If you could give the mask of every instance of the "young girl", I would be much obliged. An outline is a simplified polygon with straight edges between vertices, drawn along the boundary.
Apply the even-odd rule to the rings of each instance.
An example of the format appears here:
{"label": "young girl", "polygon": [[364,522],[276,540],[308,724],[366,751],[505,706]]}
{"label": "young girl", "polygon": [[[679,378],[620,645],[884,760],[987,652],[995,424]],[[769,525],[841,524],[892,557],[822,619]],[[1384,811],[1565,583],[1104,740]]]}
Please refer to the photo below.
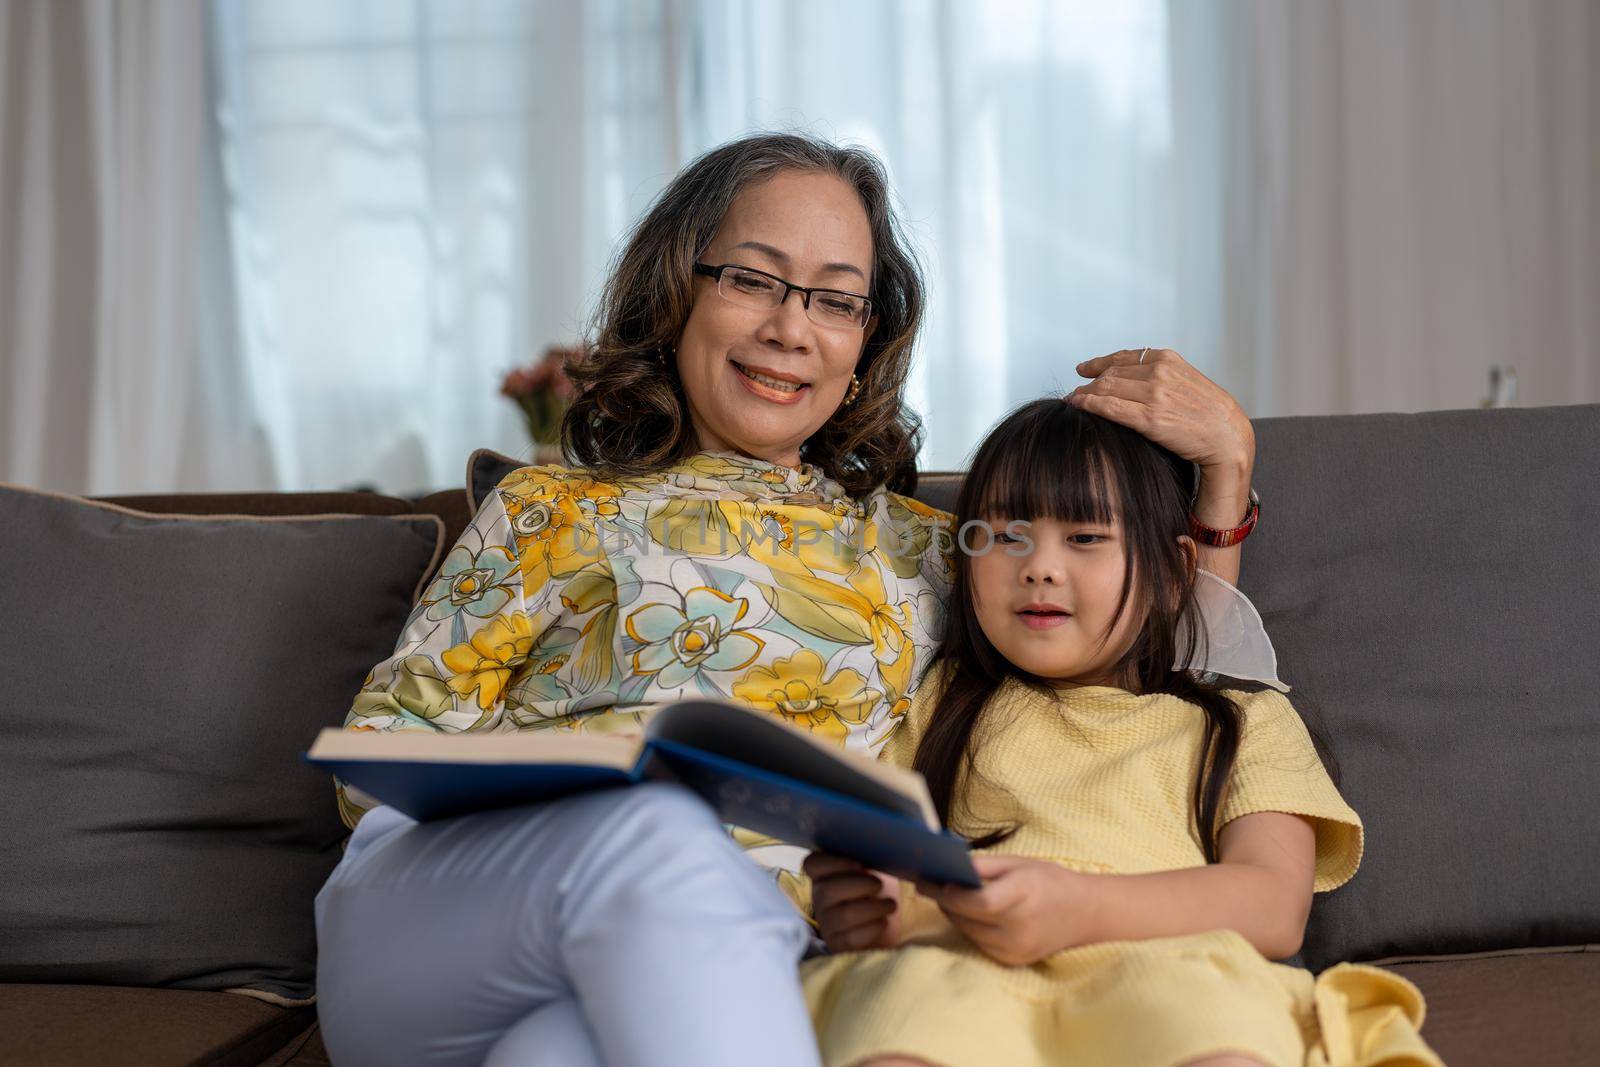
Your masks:
{"label": "young girl", "polygon": [[1362,853],[1362,823],[1334,788],[1298,715],[1278,692],[1223,689],[1200,680],[1205,650],[1193,647],[1203,628],[1184,625],[1194,599],[1196,550],[1186,535],[1188,466],[1136,433],[1053,399],[1030,403],[1007,418],[978,450],[957,502],[958,550],[946,635],[930,674],[884,756],[923,772],[946,824],[972,838],[982,889],[902,884],[835,856],[812,855],[813,911],[831,954],[805,963],[806,993],[829,1067],[1025,1067],[1059,1063],[1094,1067],[1440,1065],[1419,1036],[1423,999],[1410,982],[1377,968],[1340,964],[1319,976],[1274,962],[1299,951],[1314,891],[1332,890],[1354,875]]}

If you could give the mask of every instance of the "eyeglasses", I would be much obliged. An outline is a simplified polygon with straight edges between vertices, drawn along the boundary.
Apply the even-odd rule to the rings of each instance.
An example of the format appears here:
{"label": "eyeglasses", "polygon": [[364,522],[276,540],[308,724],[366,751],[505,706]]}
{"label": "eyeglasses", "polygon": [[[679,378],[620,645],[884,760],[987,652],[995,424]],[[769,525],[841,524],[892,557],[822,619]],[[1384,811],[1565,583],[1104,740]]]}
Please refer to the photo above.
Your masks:
{"label": "eyeglasses", "polygon": [[871,317],[871,299],[861,295],[833,289],[802,287],[765,272],[733,264],[711,265],[696,262],[693,272],[716,280],[719,295],[740,306],[768,310],[779,308],[793,291],[800,293],[808,318],[817,325],[840,328],[863,329]]}

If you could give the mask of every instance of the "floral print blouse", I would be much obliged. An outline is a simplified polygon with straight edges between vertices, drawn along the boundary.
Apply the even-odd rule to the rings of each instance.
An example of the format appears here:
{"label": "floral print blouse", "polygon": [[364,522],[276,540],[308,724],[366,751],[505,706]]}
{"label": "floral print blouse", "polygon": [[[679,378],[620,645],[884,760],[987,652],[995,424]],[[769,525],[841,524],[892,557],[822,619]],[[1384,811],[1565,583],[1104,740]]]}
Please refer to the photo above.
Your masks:
{"label": "floral print blouse", "polygon": [[[345,721],[353,729],[637,731],[652,709],[684,698],[716,698],[756,707],[850,748],[875,753],[904,715],[938,639],[951,573],[949,515],[882,488],[856,500],[810,464],[791,469],[729,452],[704,452],[649,476],[611,482],[592,481],[585,472],[549,466],[515,470],[489,495],[411,614],[393,655],[370,672]],[[738,836],[767,866],[797,870],[801,851],[741,832]],[[338,786],[341,815],[352,828],[364,812],[362,796]]]}

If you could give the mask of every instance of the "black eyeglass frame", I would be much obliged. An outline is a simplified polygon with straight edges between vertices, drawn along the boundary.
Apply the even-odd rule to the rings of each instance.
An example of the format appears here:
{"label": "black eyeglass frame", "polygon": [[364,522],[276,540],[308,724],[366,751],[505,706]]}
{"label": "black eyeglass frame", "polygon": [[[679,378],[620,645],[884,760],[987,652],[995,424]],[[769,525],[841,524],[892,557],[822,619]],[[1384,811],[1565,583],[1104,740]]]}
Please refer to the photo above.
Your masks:
{"label": "black eyeglass frame", "polygon": [[[871,298],[861,294],[829,287],[805,287],[794,284],[776,275],[740,264],[728,263],[713,265],[697,262],[692,266],[695,274],[711,278],[720,285],[721,277],[726,270],[733,269],[763,276],[784,287],[784,293],[774,307],[781,307],[791,292],[799,292],[802,296],[803,307],[808,313],[812,296],[816,293],[830,293],[863,301],[864,307],[863,321],[858,325],[841,326],[849,329],[864,330],[872,320],[873,303]],[[818,323],[827,326],[836,325],[831,323]]]}

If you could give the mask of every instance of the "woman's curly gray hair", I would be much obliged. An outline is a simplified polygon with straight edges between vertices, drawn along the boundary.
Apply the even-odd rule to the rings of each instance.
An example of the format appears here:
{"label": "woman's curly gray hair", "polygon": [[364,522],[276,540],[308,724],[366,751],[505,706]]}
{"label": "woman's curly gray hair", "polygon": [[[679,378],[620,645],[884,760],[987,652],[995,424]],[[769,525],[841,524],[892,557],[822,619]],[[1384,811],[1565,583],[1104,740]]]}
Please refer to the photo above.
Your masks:
{"label": "woman's curly gray hair", "polygon": [[603,478],[634,476],[658,470],[700,450],[680,381],[667,354],[687,323],[693,299],[693,265],[713,239],[735,197],[747,186],[788,170],[834,173],[858,192],[870,222],[874,252],[870,296],[877,321],[854,371],[862,383],[854,403],[842,407],[801,446],[800,455],[857,496],[882,485],[906,494],[915,490],[920,421],[905,407],[903,395],[925,298],[920,268],[894,216],[886,175],[878,158],[862,148],[838,146],[802,133],[762,133],[735,140],[701,155],[678,174],[631,232],[607,279],[582,354],[565,368],[579,393],[563,419],[561,434],[565,456]]}

